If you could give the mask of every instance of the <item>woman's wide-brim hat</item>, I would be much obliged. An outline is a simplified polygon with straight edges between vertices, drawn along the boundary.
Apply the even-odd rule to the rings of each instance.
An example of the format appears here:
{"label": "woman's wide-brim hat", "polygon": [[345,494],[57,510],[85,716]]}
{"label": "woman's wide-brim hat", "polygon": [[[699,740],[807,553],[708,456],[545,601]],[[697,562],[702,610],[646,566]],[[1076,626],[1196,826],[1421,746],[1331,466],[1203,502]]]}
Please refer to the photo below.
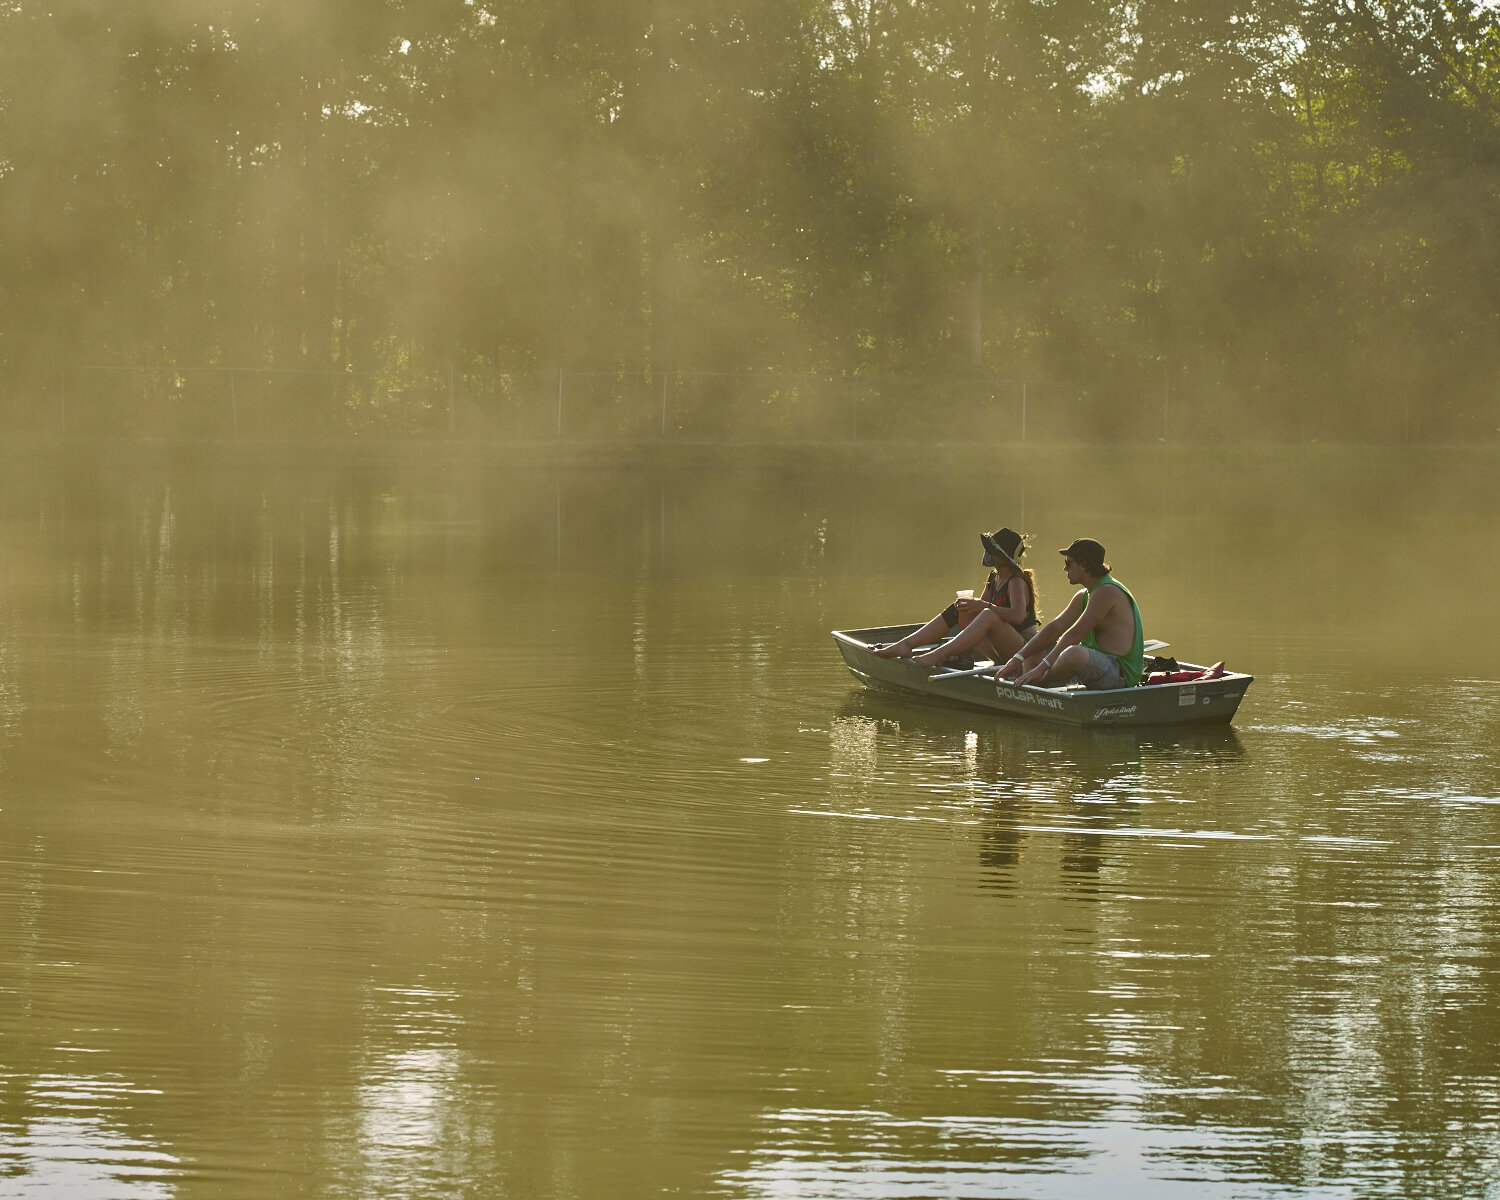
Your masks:
{"label": "woman's wide-brim hat", "polygon": [[981,532],[980,537],[986,552],[986,565],[999,565],[991,559],[1002,560],[1017,570],[1022,569],[1018,560],[1025,552],[1024,537],[1006,526],[992,534]]}

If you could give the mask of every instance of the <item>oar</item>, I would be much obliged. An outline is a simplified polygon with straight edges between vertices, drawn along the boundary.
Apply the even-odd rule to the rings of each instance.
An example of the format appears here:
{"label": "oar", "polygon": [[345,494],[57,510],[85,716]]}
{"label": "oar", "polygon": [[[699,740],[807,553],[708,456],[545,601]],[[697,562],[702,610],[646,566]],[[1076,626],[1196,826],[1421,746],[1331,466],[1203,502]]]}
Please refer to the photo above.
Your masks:
{"label": "oar", "polygon": [[985,665],[965,670],[948,671],[931,676],[933,681],[941,681],[996,672],[1002,664],[990,662]]}
{"label": "oar", "polygon": [[[996,672],[1002,664],[992,663],[965,670],[942,672],[931,677],[933,681],[944,681],[964,677],[968,677]],[[1169,642],[1153,639],[1145,641],[1142,652],[1155,652],[1170,646]]]}

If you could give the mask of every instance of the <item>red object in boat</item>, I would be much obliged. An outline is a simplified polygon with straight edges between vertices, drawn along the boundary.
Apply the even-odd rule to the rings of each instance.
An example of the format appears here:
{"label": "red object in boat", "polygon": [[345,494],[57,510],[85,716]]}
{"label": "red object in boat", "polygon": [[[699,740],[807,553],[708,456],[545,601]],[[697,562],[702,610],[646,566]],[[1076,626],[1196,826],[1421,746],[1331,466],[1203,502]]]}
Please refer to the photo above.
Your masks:
{"label": "red object in boat", "polygon": [[1221,661],[1208,668],[1201,670],[1180,670],[1172,672],[1159,671],[1151,673],[1146,680],[1147,685],[1159,685],[1169,683],[1180,683],[1219,678],[1225,674],[1225,663]]}

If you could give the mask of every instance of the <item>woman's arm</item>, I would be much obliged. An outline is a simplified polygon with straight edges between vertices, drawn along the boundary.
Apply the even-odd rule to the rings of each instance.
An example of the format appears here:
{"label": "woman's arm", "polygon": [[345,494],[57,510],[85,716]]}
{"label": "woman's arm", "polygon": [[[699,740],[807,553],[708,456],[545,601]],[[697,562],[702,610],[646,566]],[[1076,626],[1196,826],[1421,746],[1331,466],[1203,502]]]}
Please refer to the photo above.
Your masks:
{"label": "woman's arm", "polygon": [[1003,621],[1013,625],[1018,624],[1026,615],[1026,591],[1023,578],[1013,576],[1007,582],[992,608]]}

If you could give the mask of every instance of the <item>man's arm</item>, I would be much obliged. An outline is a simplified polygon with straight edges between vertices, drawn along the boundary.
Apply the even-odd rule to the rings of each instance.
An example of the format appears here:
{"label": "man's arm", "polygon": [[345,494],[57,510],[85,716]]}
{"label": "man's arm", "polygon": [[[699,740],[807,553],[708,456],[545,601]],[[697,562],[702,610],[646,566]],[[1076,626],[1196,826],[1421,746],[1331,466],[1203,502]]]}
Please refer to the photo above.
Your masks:
{"label": "man's arm", "polygon": [[997,678],[1004,679],[1024,669],[1025,664],[1046,653],[1056,642],[1059,636],[1078,622],[1083,614],[1085,593],[1081,591],[1075,595],[1066,608],[1040,628],[1010,660],[1002,666]]}
{"label": "man's arm", "polygon": [[[1117,593],[1117,588],[1098,589],[1088,597],[1075,621],[1064,630],[1045,655],[1017,679],[1018,684],[1036,683],[1051,684],[1076,673],[1077,664],[1065,664],[1059,667],[1059,657],[1072,647],[1077,645],[1112,612],[1117,597],[1105,593]],[[1075,600],[1087,594],[1080,592]]]}
{"label": "man's arm", "polygon": [[1086,635],[1105,621],[1124,599],[1116,587],[1105,587],[1097,590],[1089,595],[1081,613],[1069,628],[1061,634],[1048,657],[1053,659],[1070,646],[1080,644]]}

